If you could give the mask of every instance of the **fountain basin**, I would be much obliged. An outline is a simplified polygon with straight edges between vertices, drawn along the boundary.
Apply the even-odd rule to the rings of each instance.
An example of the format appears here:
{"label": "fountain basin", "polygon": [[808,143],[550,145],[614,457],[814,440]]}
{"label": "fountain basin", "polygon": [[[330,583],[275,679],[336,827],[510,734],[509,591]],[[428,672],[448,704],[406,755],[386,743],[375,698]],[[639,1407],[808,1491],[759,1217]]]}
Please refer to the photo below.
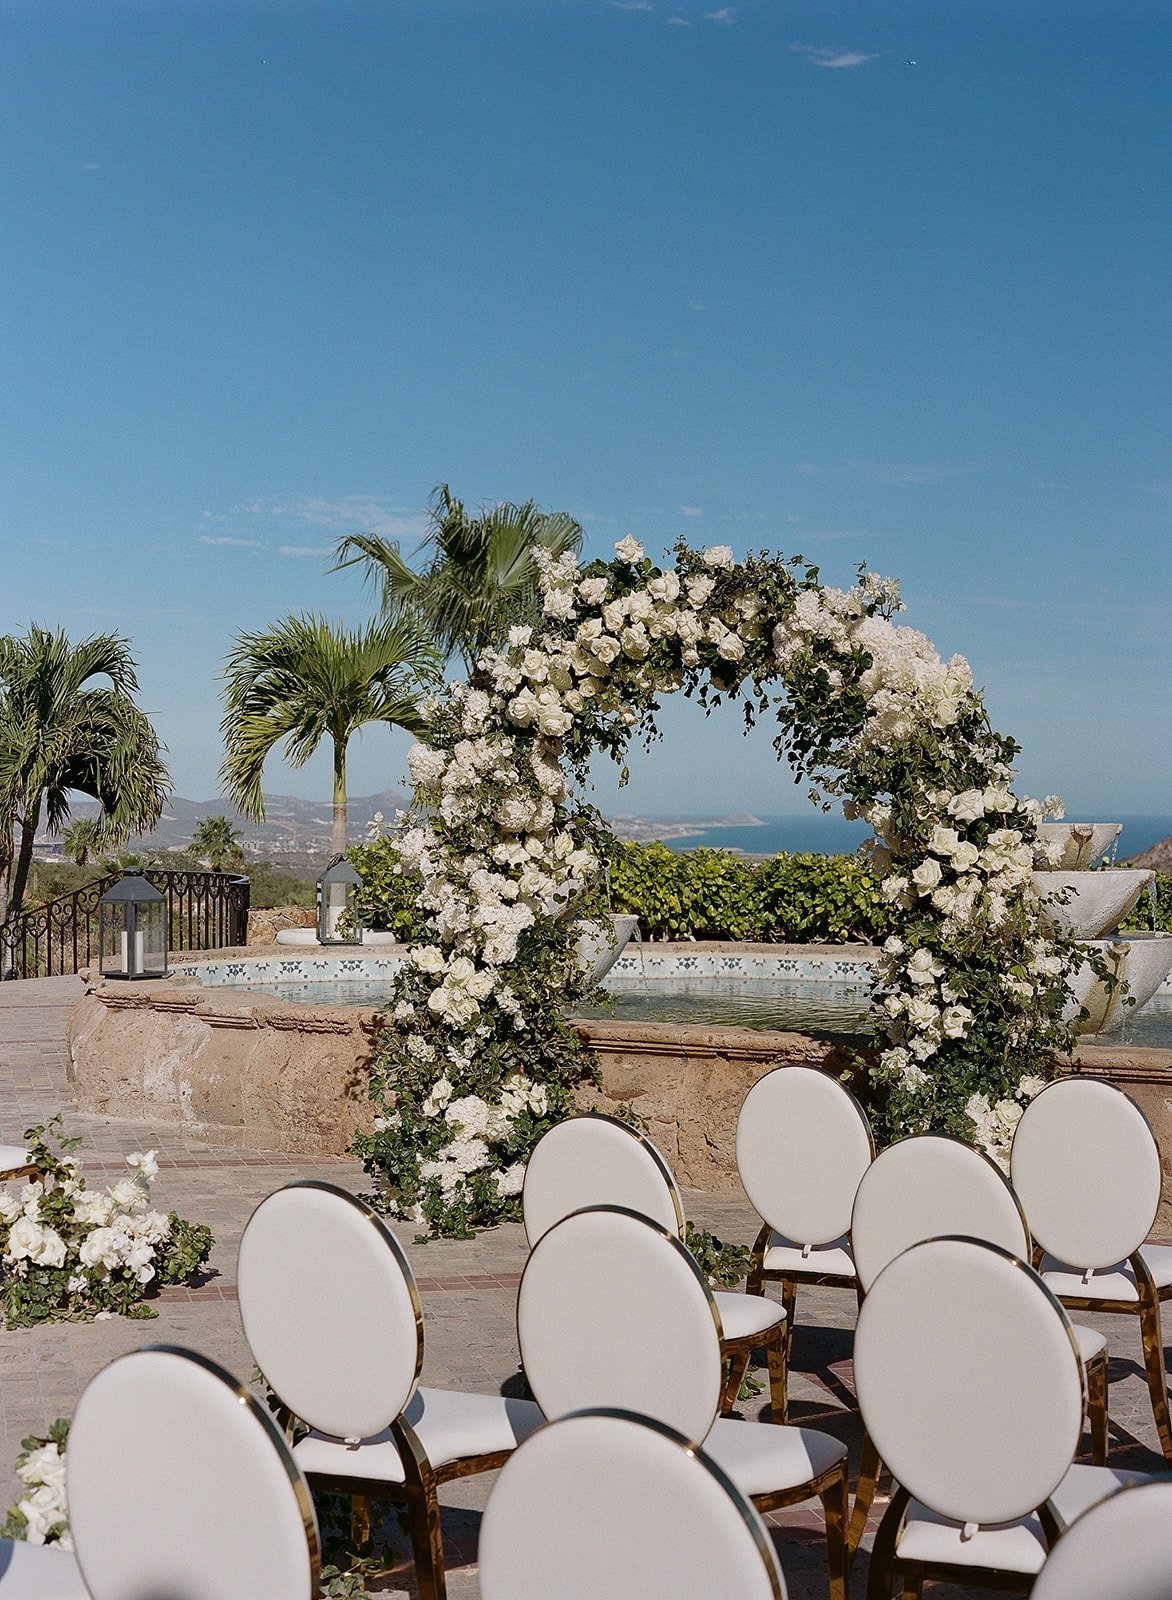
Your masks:
{"label": "fountain basin", "polygon": [[1032,875],[1034,889],[1040,898],[1042,915],[1054,927],[1079,940],[1094,940],[1113,932],[1138,901],[1143,891],[1156,877],[1151,869],[1114,868],[1089,872],[1057,870],[1035,871]]}
{"label": "fountain basin", "polygon": [[[321,943],[314,928],[284,928],[277,931],[274,942],[278,945],[294,948],[309,948],[329,950],[352,947],[339,945],[335,942],[325,945]],[[399,942],[396,934],[388,931],[379,931],[364,929],[358,944],[363,947],[394,946]]]}
{"label": "fountain basin", "polygon": [[618,960],[637,929],[638,917],[629,915],[612,915],[603,921],[579,923],[580,932],[577,944],[579,960],[584,970],[589,970],[591,983],[599,983],[607,975]]}
{"label": "fountain basin", "polygon": [[1081,1036],[1101,1033],[1124,1025],[1129,1014],[1139,1010],[1156,995],[1172,972],[1172,934],[1160,931],[1150,932],[1140,931],[1117,935],[1093,942],[1093,947],[1103,954],[1117,982],[1115,987],[1109,987],[1094,971],[1089,962],[1084,962],[1071,983],[1071,1000],[1065,1011],[1066,1018],[1071,1021],[1081,1007],[1089,1014],[1076,1024],[1076,1032]]}
{"label": "fountain basin", "polygon": [[1091,867],[1113,846],[1122,830],[1122,823],[1081,823],[1064,821],[1038,824],[1038,836],[1055,848],[1060,847],[1060,852],[1052,862],[1053,869],[1060,871],[1080,871]]}

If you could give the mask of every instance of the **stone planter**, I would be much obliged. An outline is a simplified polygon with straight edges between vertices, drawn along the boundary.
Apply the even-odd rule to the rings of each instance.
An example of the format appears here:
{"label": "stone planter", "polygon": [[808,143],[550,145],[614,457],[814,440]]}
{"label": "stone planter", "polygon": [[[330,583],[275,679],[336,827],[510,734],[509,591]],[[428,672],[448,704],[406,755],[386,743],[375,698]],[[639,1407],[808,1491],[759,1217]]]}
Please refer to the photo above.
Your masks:
{"label": "stone planter", "polygon": [[1138,901],[1143,891],[1156,875],[1151,870],[1117,868],[1091,872],[1071,871],[1035,871],[1032,876],[1035,889],[1040,898],[1042,916],[1075,939],[1094,940],[1112,932]]}

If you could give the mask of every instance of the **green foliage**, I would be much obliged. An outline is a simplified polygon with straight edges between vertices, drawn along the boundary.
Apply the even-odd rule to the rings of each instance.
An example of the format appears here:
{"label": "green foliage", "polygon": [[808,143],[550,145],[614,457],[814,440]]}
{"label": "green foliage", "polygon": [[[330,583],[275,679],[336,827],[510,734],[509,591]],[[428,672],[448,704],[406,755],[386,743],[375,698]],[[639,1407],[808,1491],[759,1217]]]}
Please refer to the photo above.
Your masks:
{"label": "green foliage", "polygon": [[250,881],[250,906],[254,909],[268,909],[279,906],[309,906],[315,904],[315,891],[314,880],[297,872],[263,861],[250,861],[245,869]]}
{"label": "green foliage", "polygon": [[1121,931],[1154,929],[1172,933],[1172,872],[1157,872],[1154,886],[1156,893],[1156,907],[1153,919],[1152,906],[1147,891],[1142,895],[1139,902],[1121,925]]}
{"label": "green foliage", "polygon": [[350,848],[347,856],[364,883],[356,900],[363,925],[373,930],[394,932],[397,938],[406,943],[414,943],[422,938],[426,921],[418,905],[419,879],[403,870],[398,850],[390,838],[378,838]]}
{"label": "green foliage", "polygon": [[741,1283],[749,1269],[751,1252],[747,1246],[726,1243],[709,1231],[698,1229],[690,1221],[685,1224],[684,1243],[712,1288],[733,1289]]}
{"label": "green foliage", "polygon": [[620,844],[610,866],[612,909],[638,915],[643,936],[650,939],[742,939],[772,942],[843,942],[847,940],[881,941],[895,925],[895,912],[883,899],[878,877],[857,857],[813,854],[778,855],[758,864],[731,853],[703,848],[678,853],[661,844]]}

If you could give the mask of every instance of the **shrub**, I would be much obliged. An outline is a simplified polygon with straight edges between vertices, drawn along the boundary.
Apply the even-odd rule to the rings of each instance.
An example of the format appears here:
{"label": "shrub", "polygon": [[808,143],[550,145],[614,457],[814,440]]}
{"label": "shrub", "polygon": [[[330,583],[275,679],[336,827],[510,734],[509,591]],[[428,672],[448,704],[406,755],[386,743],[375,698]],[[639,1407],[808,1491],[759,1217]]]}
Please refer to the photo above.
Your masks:
{"label": "shrub", "polygon": [[612,909],[638,915],[643,936],[649,939],[749,939],[770,942],[843,942],[849,939],[881,941],[894,926],[893,910],[883,901],[877,877],[857,857],[813,854],[779,855],[757,863],[731,853],[704,848],[676,853],[663,844],[621,844],[610,864]]}
{"label": "shrub", "polygon": [[1144,893],[1135,907],[1121,925],[1121,931],[1131,930],[1135,931],[1153,928],[1172,933],[1172,871],[1157,872],[1155,882],[1156,899],[1155,918],[1152,917],[1152,907],[1148,892]]}
{"label": "shrub", "polygon": [[372,930],[394,932],[401,942],[416,943],[423,937],[424,917],[417,904],[419,880],[403,870],[399,853],[391,839],[381,837],[350,848],[347,857],[364,882],[356,903],[364,925]]}

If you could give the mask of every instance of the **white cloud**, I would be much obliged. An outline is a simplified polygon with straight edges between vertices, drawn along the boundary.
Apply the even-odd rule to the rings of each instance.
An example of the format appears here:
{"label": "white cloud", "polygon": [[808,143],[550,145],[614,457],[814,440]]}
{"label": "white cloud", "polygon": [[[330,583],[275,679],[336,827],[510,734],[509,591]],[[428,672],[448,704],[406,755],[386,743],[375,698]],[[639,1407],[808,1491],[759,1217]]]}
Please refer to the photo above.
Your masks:
{"label": "white cloud", "polygon": [[681,515],[690,518],[699,518],[703,516],[703,512],[702,508],[691,506],[682,506],[678,509]]}
{"label": "white cloud", "polygon": [[652,12],[655,8],[651,0],[609,0],[610,7],[626,12]]}
{"label": "white cloud", "polygon": [[197,538],[198,542],[211,546],[256,549],[263,549],[261,541],[249,539],[243,539],[225,535],[213,536],[201,533]]}
{"label": "white cloud", "polygon": [[88,172],[97,172],[103,170],[103,163],[91,161],[83,163],[82,170]]}
{"label": "white cloud", "polygon": [[847,69],[858,68],[878,59],[878,53],[867,53],[856,51],[843,51],[822,47],[794,44],[789,47],[792,52],[805,55],[812,66],[831,69]]}
{"label": "white cloud", "polygon": [[702,313],[714,309],[714,303],[700,298],[695,297],[686,299],[684,303],[686,308],[693,313]]}
{"label": "white cloud", "polygon": [[282,557],[291,558],[318,558],[327,556],[333,553],[331,545],[316,547],[311,546],[281,545],[278,552]]}
{"label": "white cloud", "polygon": [[692,20],[679,16],[673,16],[668,19],[670,25],[681,27],[692,27]]}
{"label": "white cloud", "polygon": [[736,11],[736,6],[727,6],[706,14],[704,19],[717,24],[731,25],[735,21]]}

